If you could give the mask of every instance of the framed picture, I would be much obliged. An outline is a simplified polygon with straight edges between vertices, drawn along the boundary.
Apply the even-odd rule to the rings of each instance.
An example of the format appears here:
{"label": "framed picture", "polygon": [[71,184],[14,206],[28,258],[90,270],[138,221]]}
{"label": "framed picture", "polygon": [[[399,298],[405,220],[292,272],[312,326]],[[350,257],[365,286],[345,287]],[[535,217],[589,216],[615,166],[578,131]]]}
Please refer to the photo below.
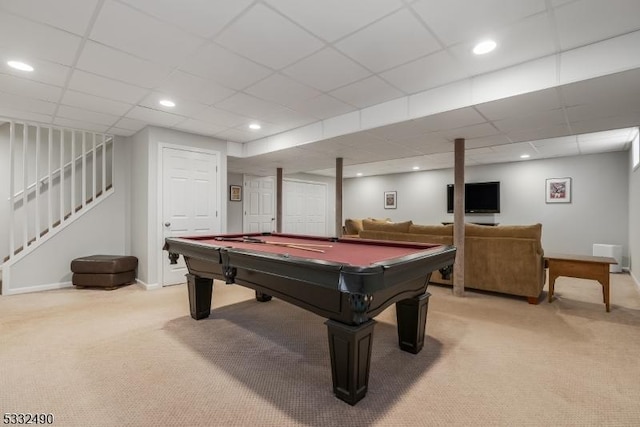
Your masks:
{"label": "framed picture", "polygon": [[546,180],[546,188],[545,192],[546,196],[546,203],[571,203],[571,178],[550,178]]}
{"label": "framed picture", "polygon": [[242,187],[237,185],[231,185],[230,188],[230,201],[242,201]]}
{"label": "framed picture", "polygon": [[388,192],[384,192],[384,208],[387,209],[396,209],[397,207],[397,192],[395,191],[386,191]]}

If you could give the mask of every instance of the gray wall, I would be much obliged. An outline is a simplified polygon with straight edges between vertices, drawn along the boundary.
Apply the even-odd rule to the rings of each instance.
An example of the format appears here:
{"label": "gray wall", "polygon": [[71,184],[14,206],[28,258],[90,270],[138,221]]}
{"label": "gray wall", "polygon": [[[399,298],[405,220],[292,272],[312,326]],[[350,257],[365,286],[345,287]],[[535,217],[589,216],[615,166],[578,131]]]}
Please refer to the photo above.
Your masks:
{"label": "gray wall", "polygon": [[[228,193],[230,185],[238,185],[243,187],[243,175],[241,174],[229,173],[227,177],[227,192],[226,196],[227,212],[227,232],[232,233],[243,233],[243,206],[244,200],[239,202],[237,201],[230,201]],[[244,198],[244,191],[243,193],[243,200]]]}
{"label": "gray wall", "polygon": [[629,161],[629,245],[630,271],[635,280],[636,284],[640,287],[640,221],[637,220],[640,218],[640,166],[634,172],[631,165],[632,162],[630,154]]}
{"label": "gray wall", "polygon": [[[609,153],[479,166],[466,166],[465,182],[484,181],[501,181],[501,214],[466,216],[468,222],[496,222],[502,224],[531,224],[539,222],[543,224],[543,247],[546,252],[564,252],[587,255],[592,253],[593,243],[618,244],[623,246],[623,266],[629,266],[629,152]],[[388,217],[395,221],[411,220],[418,224],[435,224],[446,221],[453,221],[453,214],[446,214],[446,185],[453,182],[453,169],[370,177],[345,179],[343,218],[378,217]],[[546,204],[544,191],[546,178],[572,177],[572,202],[568,204]],[[383,209],[383,191],[397,191],[397,209]]]}

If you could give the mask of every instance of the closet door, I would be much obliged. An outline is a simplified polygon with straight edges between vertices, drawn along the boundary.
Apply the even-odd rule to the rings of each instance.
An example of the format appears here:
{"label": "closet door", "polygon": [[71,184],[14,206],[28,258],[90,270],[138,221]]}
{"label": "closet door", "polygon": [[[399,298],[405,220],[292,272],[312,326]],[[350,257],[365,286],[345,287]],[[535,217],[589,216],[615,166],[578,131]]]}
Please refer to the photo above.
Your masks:
{"label": "closet door", "polygon": [[288,233],[327,236],[327,185],[322,183],[292,180],[287,179],[283,181],[283,232]]}

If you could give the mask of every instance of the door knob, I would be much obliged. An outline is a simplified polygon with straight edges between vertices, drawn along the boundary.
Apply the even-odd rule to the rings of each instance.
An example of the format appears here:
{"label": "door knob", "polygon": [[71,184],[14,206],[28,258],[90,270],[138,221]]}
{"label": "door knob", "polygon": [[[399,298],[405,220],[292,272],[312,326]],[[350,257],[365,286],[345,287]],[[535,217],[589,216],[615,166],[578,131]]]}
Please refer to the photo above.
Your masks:
{"label": "door knob", "polygon": [[170,222],[166,222],[164,223],[165,227],[168,227],[172,224]]}

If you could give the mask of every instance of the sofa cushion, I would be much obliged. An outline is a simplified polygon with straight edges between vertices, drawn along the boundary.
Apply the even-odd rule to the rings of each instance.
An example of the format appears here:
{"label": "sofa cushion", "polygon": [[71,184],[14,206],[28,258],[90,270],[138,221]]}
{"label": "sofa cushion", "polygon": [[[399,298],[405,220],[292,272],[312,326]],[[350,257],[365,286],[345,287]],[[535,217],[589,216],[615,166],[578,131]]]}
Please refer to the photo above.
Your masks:
{"label": "sofa cushion", "polygon": [[453,224],[445,225],[422,225],[412,224],[409,228],[409,233],[416,234],[434,235],[441,236],[453,236]]}
{"label": "sofa cushion", "polygon": [[400,232],[407,233],[412,223],[412,221],[399,222],[395,223],[391,222],[380,222],[372,220],[366,219],[363,222],[363,230],[379,231],[394,232]]}
{"label": "sofa cushion", "polygon": [[493,226],[486,226],[466,223],[465,226],[465,234],[470,236],[483,237],[504,237],[525,238],[541,240],[541,235],[542,226],[540,223],[532,225],[515,225]]}
{"label": "sofa cushion", "polygon": [[345,234],[350,235],[358,234],[359,232],[363,230],[362,219],[346,219],[345,222]]}

